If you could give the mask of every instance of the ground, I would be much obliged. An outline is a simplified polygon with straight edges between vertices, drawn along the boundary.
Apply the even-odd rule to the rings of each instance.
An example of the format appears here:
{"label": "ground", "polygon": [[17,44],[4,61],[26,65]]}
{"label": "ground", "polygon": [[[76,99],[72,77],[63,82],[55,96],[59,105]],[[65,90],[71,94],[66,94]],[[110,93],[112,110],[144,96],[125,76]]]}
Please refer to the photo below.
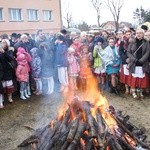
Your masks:
{"label": "ground", "polygon": [[[19,144],[34,132],[33,130],[46,125],[57,115],[58,110],[61,105],[63,101],[62,96],[60,93],[55,93],[49,96],[32,96],[29,100],[25,101],[20,100],[19,97],[15,96],[15,100],[13,104],[8,104],[10,103],[5,102],[5,108],[1,110],[0,111],[0,150],[15,150],[18,144]],[[105,94],[109,102],[109,104],[114,106],[116,110],[121,110],[125,113],[129,115],[131,119],[130,119],[133,124],[139,127],[144,126],[147,130],[148,139],[150,142],[150,122],[149,118],[150,110],[150,100],[148,97],[143,101],[135,100],[130,97],[132,96],[127,96],[123,94],[121,96],[117,96],[106,92]]]}

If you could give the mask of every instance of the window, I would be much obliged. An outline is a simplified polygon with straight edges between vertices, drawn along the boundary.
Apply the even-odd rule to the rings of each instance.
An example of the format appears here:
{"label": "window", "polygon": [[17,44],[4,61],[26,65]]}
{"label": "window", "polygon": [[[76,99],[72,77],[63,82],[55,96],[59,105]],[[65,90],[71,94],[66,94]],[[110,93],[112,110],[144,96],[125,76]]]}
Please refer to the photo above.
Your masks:
{"label": "window", "polygon": [[0,8],[0,21],[3,21],[3,8]]}
{"label": "window", "polygon": [[44,21],[48,21],[52,20],[52,11],[48,10],[43,10]]}
{"label": "window", "polygon": [[12,21],[21,21],[22,20],[21,9],[17,9],[11,8],[9,10],[9,20]]}
{"label": "window", "polygon": [[38,10],[30,9],[28,11],[27,9],[28,15],[28,20],[31,21],[38,21]]}

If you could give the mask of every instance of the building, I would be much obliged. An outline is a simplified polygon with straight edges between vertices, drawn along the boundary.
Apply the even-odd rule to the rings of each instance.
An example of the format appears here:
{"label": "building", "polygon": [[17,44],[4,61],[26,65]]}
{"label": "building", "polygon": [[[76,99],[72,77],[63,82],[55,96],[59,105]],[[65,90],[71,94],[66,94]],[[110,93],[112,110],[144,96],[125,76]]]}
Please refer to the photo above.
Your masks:
{"label": "building", "polygon": [[41,29],[46,33],[56,32],[59,31],[62,26],[61,13],[61,1],[59,0],[28,0],[30,1],[24,0],[0,0],[0,34],[5,33],[10,34],[14,32],[19,33],[25,33],[36,34],[37,30]]}
{"label": "building", "polygon": [[115,22],[113,21],[107,21],[107,22],[102,24],[101,26],[103,30],[111,31],[115,31],[116,29]]}
{"label": "building", "polygon": [[120,22],[119,27],[121,29],[127,28],[131,28],[132,26],[132,24],[128,22]]}
{"label": "building", "polygon": [[[103,30],[111,31],[115,31],[116,29],[115,21],[107,21],[107,22],[102,24],[102,26],[101,26]],[[132,26],[132,24],[128,22],[120,22],[119,25],[119,30],[121,30],[125,28],[131,28]]]}

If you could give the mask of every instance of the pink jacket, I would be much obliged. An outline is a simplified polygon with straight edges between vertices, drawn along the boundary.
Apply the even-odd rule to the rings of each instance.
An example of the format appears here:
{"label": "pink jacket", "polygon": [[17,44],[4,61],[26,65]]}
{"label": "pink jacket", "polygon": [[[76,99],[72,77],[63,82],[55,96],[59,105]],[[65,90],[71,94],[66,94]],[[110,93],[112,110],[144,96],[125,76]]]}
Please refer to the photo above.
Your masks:
{"label": "pink jacket", "polygon": [[22,82],[27,82],[28,80],[29,72],[29,68],[28,63],[26,59],[26,55],[24,54],[18,54],[16,59],[18,64],[17,68],[16,69],[16,73],[17,81]]}
{"label": "pink jacket", "polygon": [[77,56],[77,58],[80,54],[80,48],[82,44],[80,43],[74,43],[69,47],[73,47],[75,50],[75,56]]}
{"label": "pink jacket", "polygon": [[29,73],[26,63],[25,65],[21,64],[20,63],[17,67],[16,71],[17,81],[22,82],[27,82],[29,78]]}
{"label": "pink jacket", "polygon": [[77,61],[77,58],[75,56],[71,55],[69,55],[68,58],[69,65],[68,70],[69,75],[75,75],[76,74],[77,75],[78,74],[80,70],[79,65]]}
{"label": "pink jacket", "polygon": [[[32,59],[29,53],[26,52],[24,48],[20,47],[18,49],[17,56],[21,55],[19,54],[24,54],[27,62],[26,66],[27,65],[29,71],[30,73],[30,70],[29,61],[30,63]],[[16,58],[16,60],[17,60],[17,59]]]}

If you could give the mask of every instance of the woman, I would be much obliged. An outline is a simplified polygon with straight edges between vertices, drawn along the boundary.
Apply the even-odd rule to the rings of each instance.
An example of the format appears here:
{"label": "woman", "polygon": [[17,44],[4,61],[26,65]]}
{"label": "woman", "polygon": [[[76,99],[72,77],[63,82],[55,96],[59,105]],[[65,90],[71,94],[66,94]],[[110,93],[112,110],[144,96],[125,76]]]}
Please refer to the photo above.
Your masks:
{"label": "woman", "polygon": [[9,40],[5,39],[3,39],[2,42],[3,51],[1,51],[0,58],[3,68],[3,72],[4,72],[2,80],[2,82],[4,89],[4,93],[7,94],[8,98],[8,101],[12,103],[13,102],[12,98],[12,94],[15,90],[13,83],[13,73],[14,69],[11,63],[15,58],[14,59],[13,53],[13,49],[10,49],[10,44]]}
{"label": "woman", "polygon": [[150,54],[150,49],[149,44],[144,38],[144,30],[140,29],[137,29],[136,33],[136,37],[134,41],[131,43],[129,45],[127,53],[128,58],[127,60],[129,71],[131,74],[130,81],[131,91],[132,89],[132,94],[133,98],[137,99],[139,98],[138,95],[139,93],[140,98],[143,99],[144,97],[143,93],[143,89],[144,89],[148,88],[149,84],[149,81],[148,74],[147,74],[149,70],[149,63],[148,59]]}
{"label": "woman", "polygon": [[123,41],[121,41],[119,49],[120,59],[121,57],[121,65],[120,78],[120,82],[125,85],[125,94],[129,94],[130,93],[129,86],[129,71],[127,67],[127,64],[126,59],[128,58],[127,55],[127,51],[129,44],[131,41],[131,36],[132,34],[130,30],[129,30],[125,32],[125,36]]}
{"label": "woman", "polygon": [[118,51],[115,45],[115,40],[112,38],[111,38],[107,41],[109,41],[109,45],[107,46],[103,52],[101,52],[102,58],[105,63],[106,71],[106,72],[110,77],[110,83],[111,91],[116,94],[118,95],[119,93],[116,87],[117,87],[117,76],[119,72],[120,66],[120,57],[118,53]]}
{"label": "woman", "polygon": [[94,69],[94,73],[97,78],[98,84],[98,88],[103,91],[105,82],[105,71],[104,64],[101,58],[100,54],[103,50],[102,46],[103,42],[103,39],[100,37],[99,36],[96,40],[96,44],[93,51],[94,67],[93,65]]}
{"label": "woman", "polygon": [[[3,74],[4,72],[3,71],[3,67],[1,61],[0,62],[0,109],[4,107],[3,104],[3,99],[4,89],[2,85]],[[3,51],[1,44],[0,47],[0,56]]]}

